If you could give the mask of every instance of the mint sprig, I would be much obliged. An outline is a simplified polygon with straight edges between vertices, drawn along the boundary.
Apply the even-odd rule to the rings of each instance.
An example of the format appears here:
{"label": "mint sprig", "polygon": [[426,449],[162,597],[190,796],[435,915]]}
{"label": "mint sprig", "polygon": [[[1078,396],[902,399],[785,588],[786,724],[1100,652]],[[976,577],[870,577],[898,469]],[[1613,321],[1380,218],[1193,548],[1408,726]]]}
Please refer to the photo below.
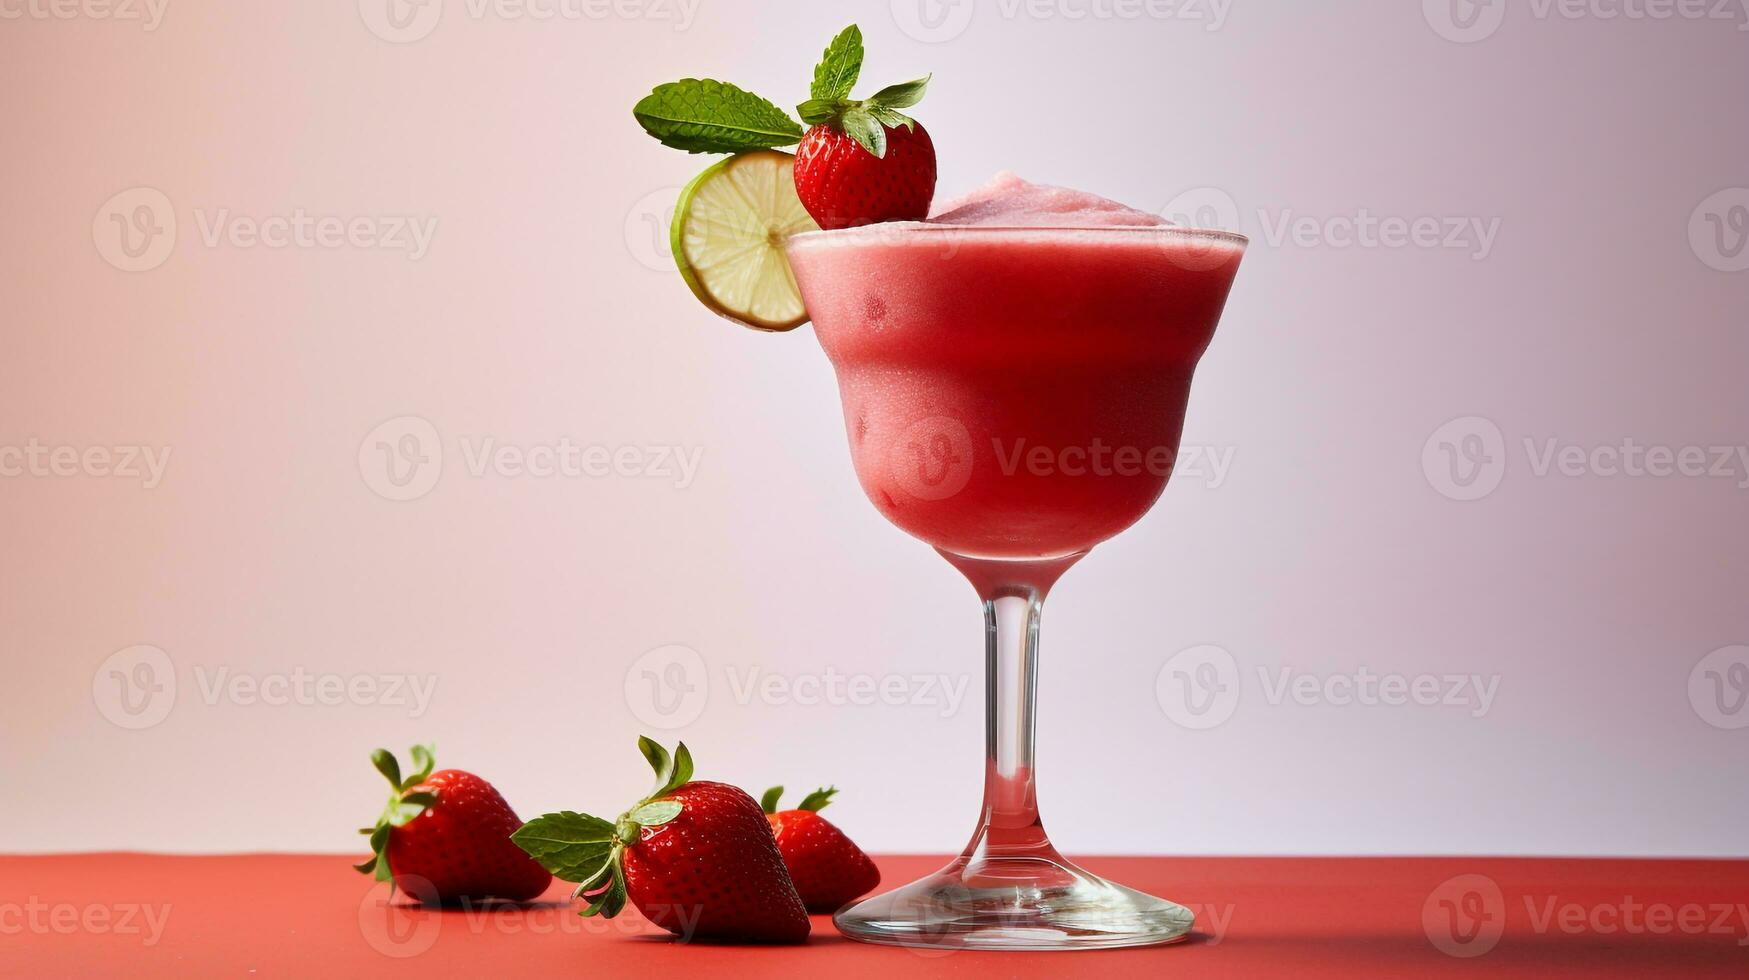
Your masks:
{"label": "mint sprig", "polygon": [[865,54],[861,30],[853,23],[831,39],[814,71],[808,99],[797,107],[802,126],[772,102],[729,83],[710,79],[687,78],[658,86],[634,106],[634,116],[645,131],[665,145],[694,153],[733,153],[791,145],[803,138],[803,126],[827,125],[849,136],[876,158],[885,157],[888,128],[915,128],[915,121],[900,111],[914,106],[923,98],[930,77],[887,86],[863,101],[849,98],[859,76]]}
{"label": "mint sprig", "polygon": [[619,914],[628,900],[623,870],[624,849],[636,842],[643,827],[664,825],[679,816],[684,807],[679,801],[662,799],[691,780],[694,768],[688,748],[680,742],[672,755],[663,747],[647,737],[640,737],[638,747],[656,774],[655,788],[614,821],[570,811],[545,814],[528,822],[511,835],[511,840],[558,879],[578,883],[572,897],[584,898],[587,906],[580,915],[612,918]]}
{"label": "mint sprig", "polygon": [[694,153],[733,153],[794,144],[804,135],[801,127],[777,105],[731,84],[710,79],[688,78],[658,86],[634,106],[634,116],[647,133],[668,146]]}
{"label": "mint sprig", "polygon": [[862,36],[859,27],[853,23],[833,38],[823,53],[822,59],[815,69],[809,99],[832,101],[844,99],[848,97],[859,75],[864,55]]}

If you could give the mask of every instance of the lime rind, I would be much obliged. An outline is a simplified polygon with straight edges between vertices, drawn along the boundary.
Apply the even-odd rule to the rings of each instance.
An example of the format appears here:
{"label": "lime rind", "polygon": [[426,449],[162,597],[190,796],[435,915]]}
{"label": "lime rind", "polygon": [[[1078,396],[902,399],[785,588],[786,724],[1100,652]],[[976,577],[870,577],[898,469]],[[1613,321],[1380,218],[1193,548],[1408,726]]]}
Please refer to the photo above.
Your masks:
{"label": "lime rind", "polygon": [[681,193],[671,230],[671,250],[684,280],[701,302],[720,315],[751,328],[769,331],[790,330],[808,321],[807,313],[783,248],[790,235],[819,229],[796,195],[793,178],[794,156],[777,150],[759,150],[731,156],[700,173]]}

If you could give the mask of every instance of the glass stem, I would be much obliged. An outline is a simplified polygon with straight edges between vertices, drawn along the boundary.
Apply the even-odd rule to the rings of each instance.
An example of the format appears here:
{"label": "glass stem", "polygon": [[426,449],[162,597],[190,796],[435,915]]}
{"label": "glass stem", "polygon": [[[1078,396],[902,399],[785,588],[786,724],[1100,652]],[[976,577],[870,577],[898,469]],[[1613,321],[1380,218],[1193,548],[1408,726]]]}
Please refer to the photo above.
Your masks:
{"label": "glass stem", "polygon": [[1044,599],[1057,578],[1082,555],[1035,561],[1004,561],[947,556],[966,575],[982,599],[985,624],[986,703],[986,751],[983,802],[978,827],[964,855],[969,860],[1054,855],[1039,816],[1036,792],[1035,748],[1040,616]]}

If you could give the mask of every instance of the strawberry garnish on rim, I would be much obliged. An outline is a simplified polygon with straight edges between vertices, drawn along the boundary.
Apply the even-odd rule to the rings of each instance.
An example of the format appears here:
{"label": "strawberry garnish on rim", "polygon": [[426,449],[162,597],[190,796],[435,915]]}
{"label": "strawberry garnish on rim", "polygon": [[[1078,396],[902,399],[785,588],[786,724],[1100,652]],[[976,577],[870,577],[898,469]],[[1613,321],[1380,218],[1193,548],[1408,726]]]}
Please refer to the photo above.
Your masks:
{"label": "strawberry garnish on rim", "polygon": [[804,206],[821,228],[836,229],[877,222],[921,220],[927,216],[936,181],[936,159],[932,141],[921,125],[900,110],[914,107],[923,97],[930,77],[884,87],[863,101],[849,98],[860,71],[863,53],[860,30],[853,24],[832,40],[816,69],[809,99],[797,107],[802,122],[810,127],[799,142],[795,167],[795,188]]}

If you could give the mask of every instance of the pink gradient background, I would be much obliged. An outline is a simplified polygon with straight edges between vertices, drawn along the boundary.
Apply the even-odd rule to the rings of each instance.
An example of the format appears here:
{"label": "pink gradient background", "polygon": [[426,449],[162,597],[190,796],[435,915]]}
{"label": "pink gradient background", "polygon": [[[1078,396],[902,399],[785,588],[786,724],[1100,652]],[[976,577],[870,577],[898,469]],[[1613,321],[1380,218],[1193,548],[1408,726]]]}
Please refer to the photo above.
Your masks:
{"label": "pink gradient background", "polygon": [[[1710,268],[1689,244],[1690,215],[1717,190],[1749,186],[1749,37],[1740,22],[1539,19],[1513,4],[1496,34],[1470,44],[1444,39],[1416,2],[1232,2],[1218,31],[1206,21],[1005,16],[1000,2],[937,9],[953,36],[917,37],[914,3],[701,2],[693,20],[475,18],[453,0],[428,38],[394,45],[371,33],[354,0],[267,4],[169,0],[159,29],[103,20],[0,20],[0,114],[7,136],[0,192],[0,444],[170,446],[163,484],[90,477],[0,477],[1,850],[341,850],[382,803],[367,750],[434,739],[442,762],[482,772],[527,816],[558,807],[612,809],[645,788],[637,732],[687,739],[706,775],[748,785],[838,783],[834,817],[873,851],[957,849],[978,803],[981,626],[972,592],[942,560],[881,521],[852,476],[831,373],[809,330],[769,337],[733,329],[700,309],[656,249],[663,202],[703,164],[643,137],[628,109],[656,81],[714,75],[794,103],[826,38],[854,19],[868,36],[867,85],[936,73],[920,115],[936,139],[946,195],[1006,168],[1158,210],[1193,188],[1217,187],[1254,243],[1193,395],[1185,442],[1233,449],[1222,485],[1179,479],[1151,515],[1066,576],[1047,610],[1040,747],[1043,804],[1054,835],[1069,852],[1749,854],[1748,729],[1711,724],[1688,698],[1689,674],[1710,650],[1749,642],[1749,494],[1733,479],[1536,476],[1522,442],[1736,445],[1749,441],[1749,273]],[[462,440],[683,447],[703,453],[696,480],[470,476]],[[1269,704],[1255,672],[1284,664],[1323,677],[1356,671],[1498,676],[1492,709]],[[437,218],[430,252],[206,245],[199,224],[222,208],[253,218],[289,213]],[[879,676],[943,673],[968,687],[960,707],[742,703],[724,671],[815,677],[827,667]],[[430,706],[207,704],[201,677],[301,670],[334,675],[432,674]],[[1280,215],[1348,215],[1500,219],[1491,253],[1269,241]],[[119,272],[94,245],[93,217],[113,194],[142,185],[168,195],[179,226],[174,254],[151,272]],[[375,425],[404,415],[428,419],[443,440],[442,477],[420,500],[384,500],[362,476],[358,447]],[[1423,474],[1423,444],[1445,422],[1473,415],[1498,424],[1508,453],[1504,482],[1483,500],[1451,501]],[[108,722],[93,693],[106,657],[132,644],[156,644],[175,662],[178,696],[161,724],[133,731]],[[1246,680],[1231,718],[1201,732],[1177,724],[1155,693],[1162,664],[1200,643],[1223,647]],[[710,690],[701,715],[674,731],[651,730],[626,682],[641,654],[670,643],[698,650]]]}

